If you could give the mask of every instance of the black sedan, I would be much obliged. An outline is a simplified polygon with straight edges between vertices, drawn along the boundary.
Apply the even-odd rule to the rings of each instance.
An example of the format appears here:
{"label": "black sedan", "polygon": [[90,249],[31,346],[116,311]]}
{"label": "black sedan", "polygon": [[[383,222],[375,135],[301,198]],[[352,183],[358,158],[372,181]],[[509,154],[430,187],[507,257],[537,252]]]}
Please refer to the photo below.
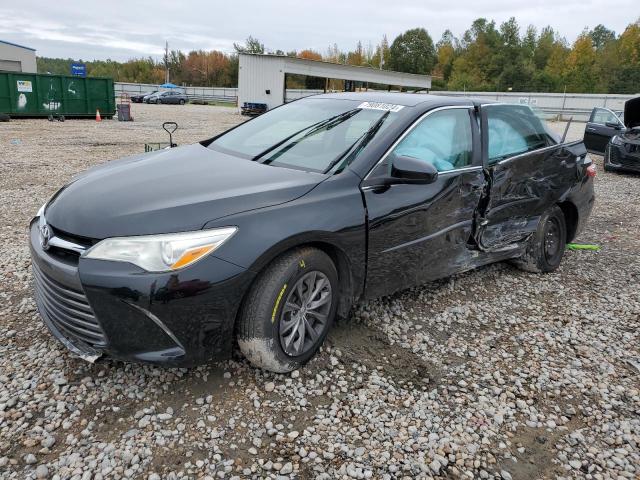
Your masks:
{"label": "black sedan", "polygon": [[558,268],[566,245],[581,231],[592,209],[594,168],[581,141],[565,143],[549,132],[528,106],[480,103],[467,99],[415,94],[346,93],[315,96],[287,104],[201,143],[131,157],[91,169],[62,188],[41,209],[30,225],[30,245],[38,309],[51,332],[72,351],[90,361],[104,355],[118,359],[186,366],[228,356],[235,342],[254,365],[281,373],[300,367],[316,353],[336,317],[346,317],[355,301],[387,294],[493,262],[508,260],[526,271],[551,272]]}
{"label": "black sedan", "polygon": [[588,150],[604,156],[604,169],[608,171],[626,171],[640,173],[640,97],[626,101],[623,118],[610,110],[602,108],[594,108],[585,129],[584,142]]}

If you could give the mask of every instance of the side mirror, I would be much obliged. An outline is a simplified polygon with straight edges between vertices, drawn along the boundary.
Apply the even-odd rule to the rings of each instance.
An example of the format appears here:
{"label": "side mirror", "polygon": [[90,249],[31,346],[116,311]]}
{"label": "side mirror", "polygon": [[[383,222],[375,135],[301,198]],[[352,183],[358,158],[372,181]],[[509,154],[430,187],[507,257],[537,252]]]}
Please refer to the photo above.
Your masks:
{"label": "side mirror", "polygon": [[438,171],[431,162],[407,156],[394,156],[392,163],[390,183],[407,184],[429,184],[435,182],[438,176]]}
{"label": "side mirror", "polygon": [[614,128],[617,130],[619,130],[621,129],[621,125],[619,123],[615,122],[606,122],[605,124],[607,127]]}

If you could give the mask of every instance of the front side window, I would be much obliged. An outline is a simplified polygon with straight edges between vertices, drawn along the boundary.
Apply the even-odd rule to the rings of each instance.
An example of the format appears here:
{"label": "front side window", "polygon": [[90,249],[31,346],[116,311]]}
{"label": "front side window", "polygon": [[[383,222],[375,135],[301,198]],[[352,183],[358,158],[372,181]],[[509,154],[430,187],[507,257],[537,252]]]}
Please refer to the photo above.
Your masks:
{"label": "front side window", "polygon": [[483,107],[486,114],[488,131],[488,149],[489,165],[505,159],[552,145],[557,143],[554,137],[542,122],[528,106],[510,105],[487,105]]}
{"label": "front side window", "polygon": [[620,124],[620,120],[614,113],[607,109],[595,108],[592,114],[591,122],[603,125],[607,123],[611,123]]}
{"label": "front side window", "polygon": [[393,150],[393,155],[413,157],[431,163],[439,172],[448,171],[469,166],[472,162],[472,139],[471,120],[468,109],[455,108],[437,111],[427,116],[412,129]]}
{"label": "front side window", "polygon": [[319,172],[324,172],[334,167],[338,168],[345,162],[352,161],[364,142],[370,141],[373,137],[393,123],[402,113],[402,107],[395,110],[372,109],[360,101],[319,98],[299,100],[270,111],[222,135],[209,144],[209,148],[243,158],[269,164]]}

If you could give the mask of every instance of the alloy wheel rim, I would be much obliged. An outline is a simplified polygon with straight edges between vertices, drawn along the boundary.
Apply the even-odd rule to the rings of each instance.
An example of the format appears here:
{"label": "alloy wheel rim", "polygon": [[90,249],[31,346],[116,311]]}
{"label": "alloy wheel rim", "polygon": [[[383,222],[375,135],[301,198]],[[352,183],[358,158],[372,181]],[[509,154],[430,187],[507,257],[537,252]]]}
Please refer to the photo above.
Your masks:
{"label": "alloy wheel rim", "polygon": [[296,357],[304,354],[313,348],[326,328],[332,303],[332,290],[330,282],[326,275],[318,271],[312,271],[301,277],[290,291],[286,299],[281,315],[279,325],[279,335],[281,347],[287,355]]}

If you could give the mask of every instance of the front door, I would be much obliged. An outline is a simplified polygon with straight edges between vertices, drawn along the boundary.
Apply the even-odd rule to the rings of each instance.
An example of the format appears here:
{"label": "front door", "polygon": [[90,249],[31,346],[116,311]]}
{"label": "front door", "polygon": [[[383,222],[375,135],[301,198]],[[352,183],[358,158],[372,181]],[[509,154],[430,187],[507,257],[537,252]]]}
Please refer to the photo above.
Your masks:
{"label": "front door", "polygon": [[[367,297],[375,297],[448,275],[463,268],[472,253],[467,245],[473,231],[474,213],[478,205],[485,182],[481,162],[479,133],[473,107],[448,107],[428,112],[409,129],[363,182],[363,191],[368,217],[368,255],[366,293]],[[426,185],[398,184],[385,187],[372,187],[376,178],[389,174],[394,156],[410,156],[432,163],[440,173],[434,183]]]}
{"label": "front door", "polygon": [[517,246],[519,242],[536,230],[539,218],[549,206],[559,201],[575,182],[577,178],[576,156],[553,138],[541,121],[528,106],[495,104],[482,106],[482,119],[484,143],[488,147],[484,153],[489,174],[489,193],[482,206],[477,223],[476,239],[481,250],[494,251]]}
{"label": "front door", "polygon": [[585,127],[584,142],[588,150],[597,153],[603,154],[606,146],[611,138],[620,132],[624,127],[618,116],[610,110],[603,108],[594,108],[588,122]]}

